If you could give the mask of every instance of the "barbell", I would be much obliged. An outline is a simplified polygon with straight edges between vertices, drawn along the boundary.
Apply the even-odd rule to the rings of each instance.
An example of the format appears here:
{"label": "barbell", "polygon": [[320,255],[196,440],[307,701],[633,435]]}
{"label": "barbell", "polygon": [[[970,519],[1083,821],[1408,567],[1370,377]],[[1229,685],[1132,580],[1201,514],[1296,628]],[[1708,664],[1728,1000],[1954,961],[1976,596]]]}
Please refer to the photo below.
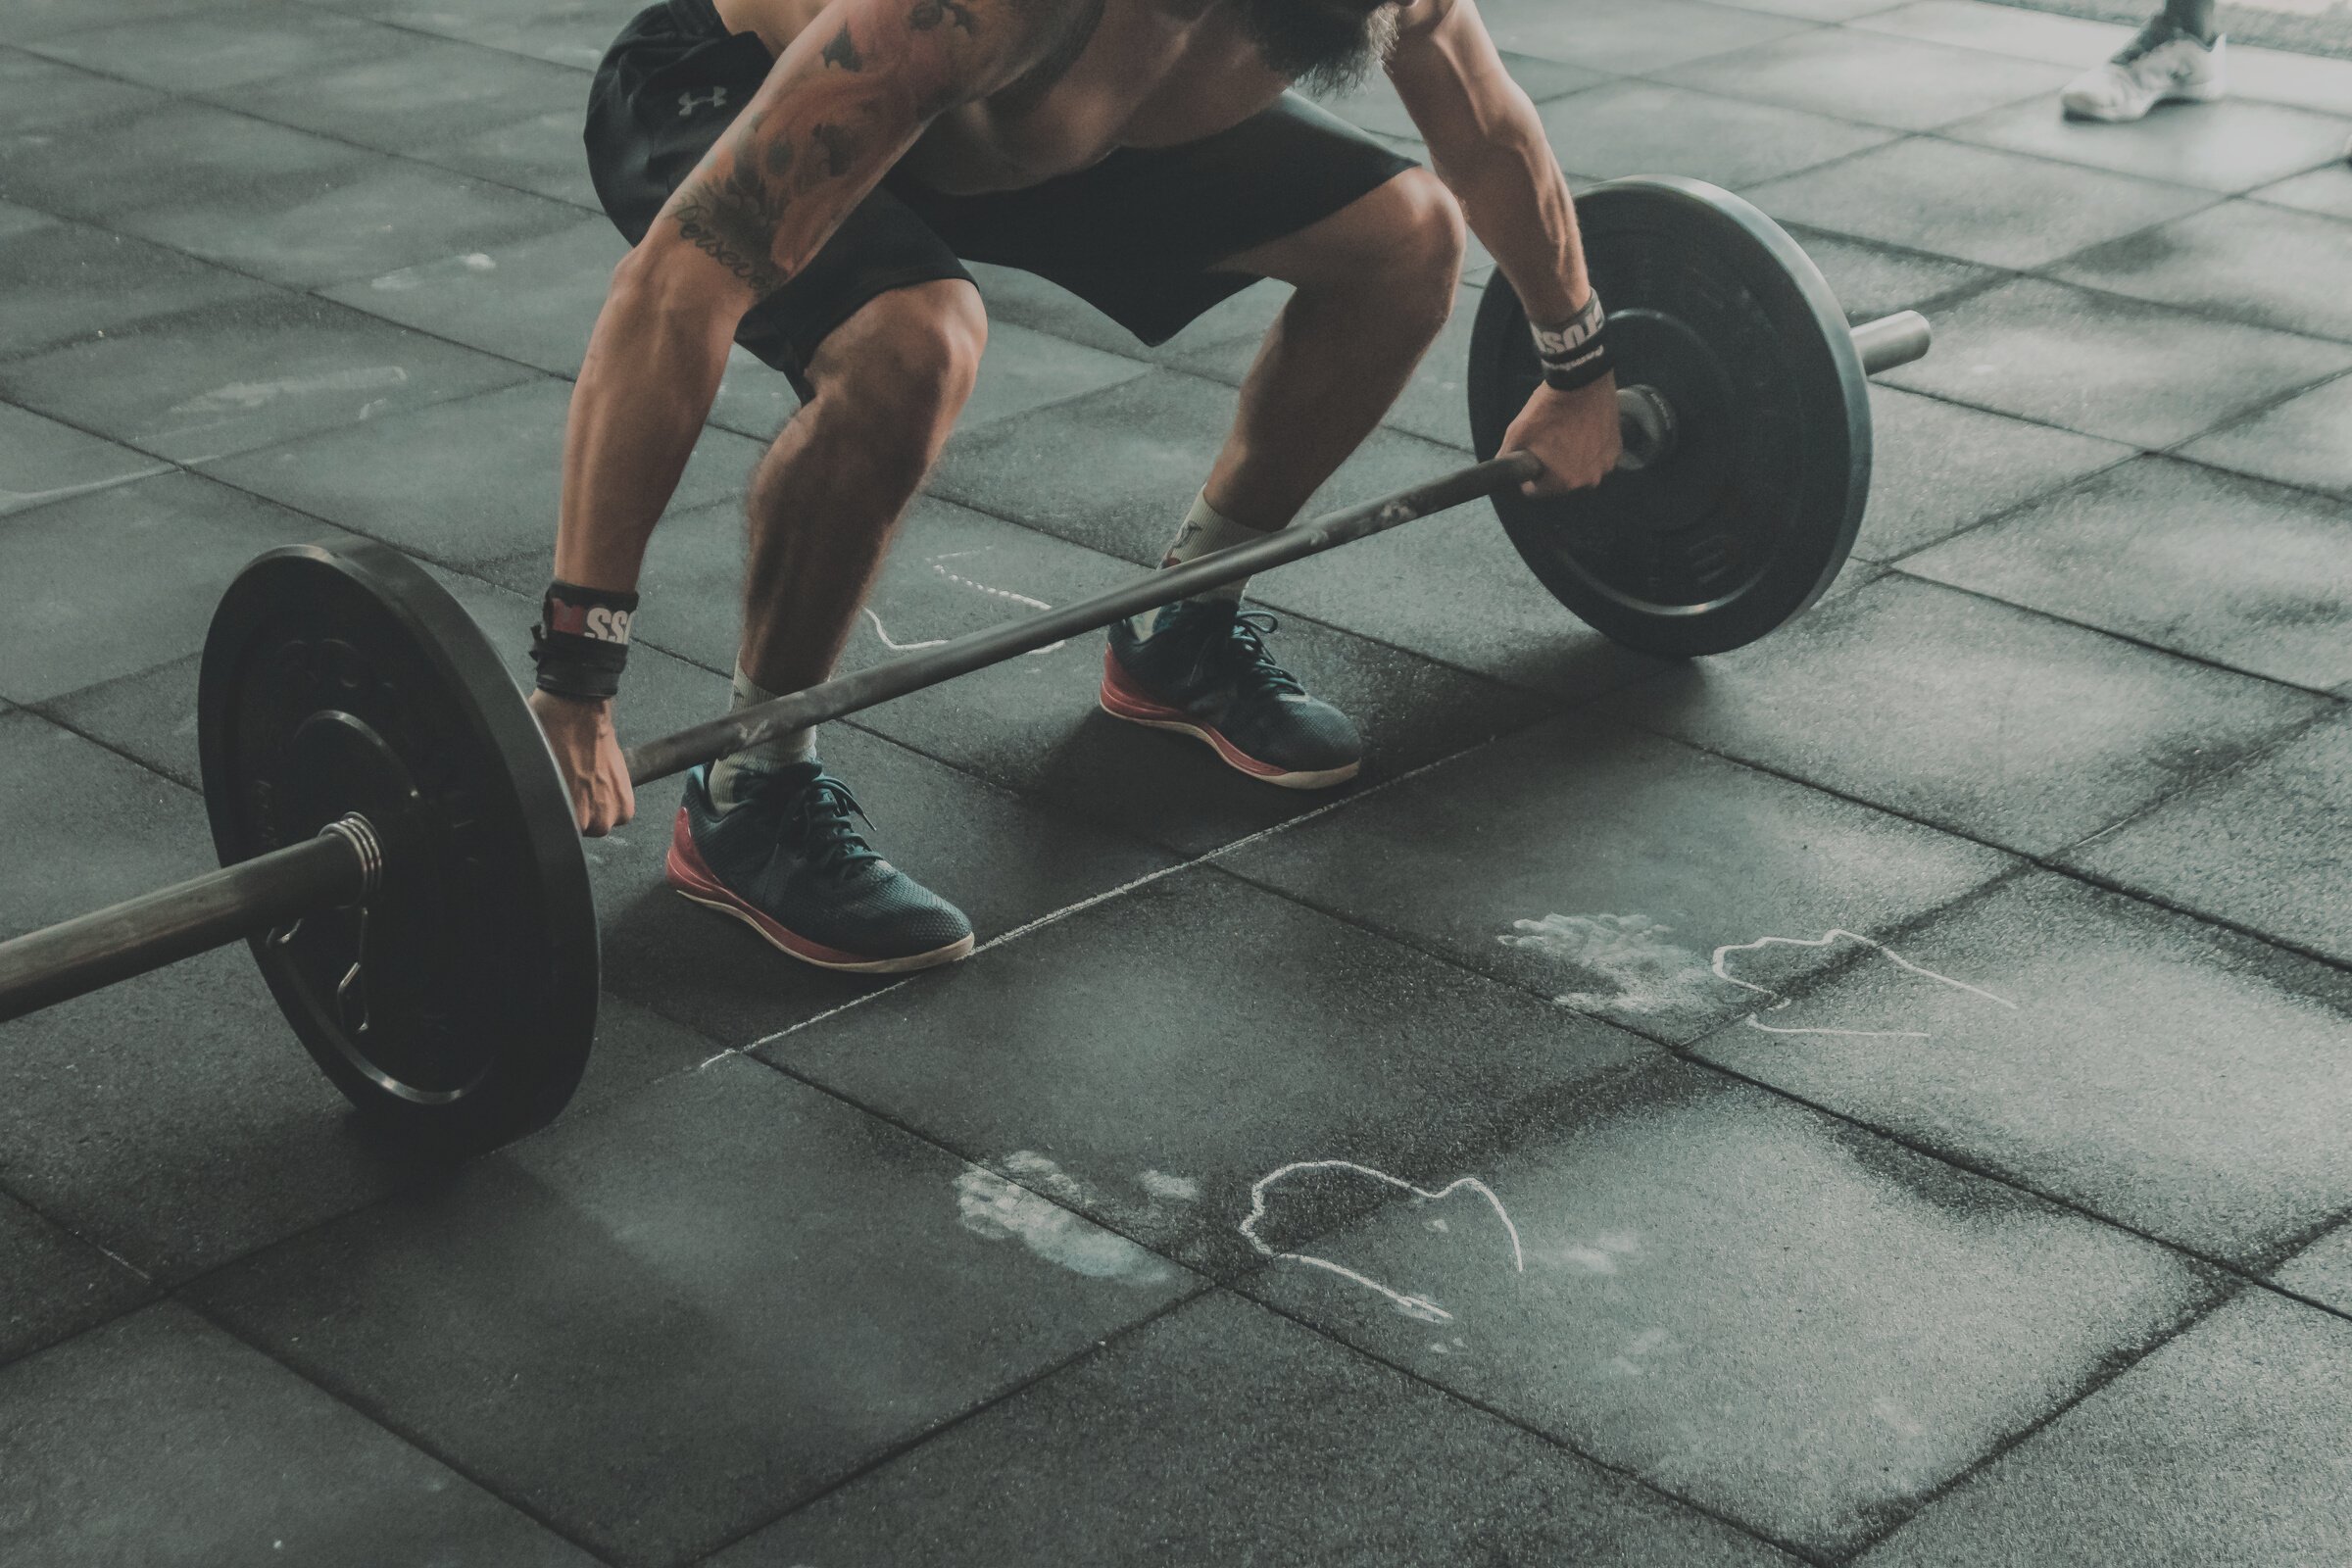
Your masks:
{"label": "barbell", "polygon": [[[222,869],[0,944],[0,1022],[243,938],[306,1050],[362,1112],[405,1135],[455,1148],[486,1148],[545,1124],[570,1100],[593,1045],[601,969],[597,918],[570,799],[533,715],[476,623],[432,578],[389,546],[362,543],[273,549],[243,569],[215,612],[199,667],[198,717],[204,796]],[[1831,290],[1795,241],[1745,201],[1695,180],[1614,180],[1579,198],[1588,266],[1610,314],[1627,455],[1599,487],[1560,498],[1526,497],[1537,460],[1496,450],[1542,374],[1520,303],[1499,277],[1488,285],[1474,324],[1467,384],[1478,464],[1386,497],[643,744],[625,753],[637,786],[1480,498],[1490,498],[1526,564],[1562,604],[1613,640],[1655,654],[1689,657],[1738,648],[1788,621],[1824,592],[1849,554],[1867,497],[1871,450],[1867,376],[1926,354],[1929,323],[1911,312],[1849,329]]]}

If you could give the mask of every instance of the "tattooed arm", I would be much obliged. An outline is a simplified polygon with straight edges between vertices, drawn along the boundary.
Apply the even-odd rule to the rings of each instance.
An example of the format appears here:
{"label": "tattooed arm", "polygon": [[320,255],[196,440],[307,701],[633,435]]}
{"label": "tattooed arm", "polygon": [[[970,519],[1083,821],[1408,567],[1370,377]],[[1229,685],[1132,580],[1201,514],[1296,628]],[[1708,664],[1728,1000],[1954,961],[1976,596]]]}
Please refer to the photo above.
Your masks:
{"label": "tattooed arm", "polygon": [[667,504],[716,392],[734,328],[743,314],[807,264],[937,115],[1009,83],[1053,48],[1077,0],[834,0],[782,53],[757,96],[672,196],[646,238],[616,270],[571,402],[555,572],[569,583],[624,591],[633,589],[651,529]]}

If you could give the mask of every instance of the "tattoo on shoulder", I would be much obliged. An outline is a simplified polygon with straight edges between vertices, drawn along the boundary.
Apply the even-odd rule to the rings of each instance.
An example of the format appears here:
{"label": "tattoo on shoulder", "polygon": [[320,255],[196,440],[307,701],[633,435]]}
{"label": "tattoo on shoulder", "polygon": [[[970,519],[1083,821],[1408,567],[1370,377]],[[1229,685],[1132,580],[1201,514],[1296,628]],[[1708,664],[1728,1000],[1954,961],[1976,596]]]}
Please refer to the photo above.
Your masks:
{"label": "tattoo on shoulder", "polygon": [[908,17],[908,24],[917,31],[930,31],[944,24],[951,24],[969,34],[977,34],[977,20],[972,7],[957,0],[917,0]]}
{"label": "tattoo on shoulder", "polygon": [[863,71],[863,60],[855,43],[849,24],[845,22],[836,37],[822,50],[821,61],[827,67],[836,67],[853,74]]}

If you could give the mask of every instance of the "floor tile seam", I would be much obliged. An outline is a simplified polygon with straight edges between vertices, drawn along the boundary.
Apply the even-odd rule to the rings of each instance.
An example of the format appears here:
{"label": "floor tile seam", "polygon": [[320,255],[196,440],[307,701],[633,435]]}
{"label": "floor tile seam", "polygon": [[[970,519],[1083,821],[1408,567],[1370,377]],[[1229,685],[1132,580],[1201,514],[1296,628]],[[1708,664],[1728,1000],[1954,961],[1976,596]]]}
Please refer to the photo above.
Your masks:
{"label": "floor tile seam", "polygon": [[197,1298],[175,1291],[171,1298],[214,1328],[384,1434],[449,1471],[492,1499],[609,1568],[627,1568],[620,1560],[606,1553],[525,1498],[502,1486],[486,1473],[384,1409],[374,1408],[376,1401],[353,1390],[339,1389],[331,1379],[318,1375],[275,1352],[263,1339],[246,1333],[232,1316],[213,1309]]}
{"label": "floor tile seam", "polygon": [[[564,198],[551,196],[491,176],[477,174],[436,164],[415,154],[373,146],[314,128],[277,120],[245,107],[232,107],[194,93],[156,88],[127,76],[78,63],[61,61],[39,55],[48,64],[57,65],[112,82],[157,93],[173,104],[191,106],[232,116],[317,139],[346,151],[427,169],[478,184],[552,205],[564,207],[593,216],[604,216],[601,211]],[[332,287],[365,280],[365,274],[355,274],[350,277],[325,280],[315,284],[298,285],[305,289]],[[517,59],[532,58],[480,45],[466,45]],[[372,25],[386,25],[369,17],[354,18]],[[416,34],[435,38],[445,42],[463,42],[445,38],[437,34]],[[74,219],[87,226],[104,226],[83,219]],[[135,235],[123,235],[150,244],[160,243]],[[142,207],[131,210],[131,216],[154,209]],[[123,24],[119,17],[116,22],[100,25]],[[278,281],[277,287],[296,287]],[[13,205],[27,206],[11,198]],[[578,70],[556,65],[555,69]],[[494,125],[486,128],[493,130],[504,127]],[[414,29],[393,28],[390,30],[409,31]],[[542,61],[538,63],[554,66],[555,63]],[[64,217],[53,212],[50,217]],[[47,212],[37,207],[30,210]],[[519,120],[506,123],[521,123]]]}
{"label": "floor tile seam", "polygon": [[[1371,799],[1447,763],[1495,744],[1504,737],[1493,737],[1320,805],[1308,810],[1094,894],[1003,932],[974,948],[972,958],[1163,880],[1197,868],[1222,869],[1215,863],[1241,851]],[[727,1055],[750,1055],[788,1037],[884,996],[918,983],[925,977],[916,973],[851,998],[833,1008],[720,1054],[691,1070],[700,1071]]]}
{"label": "floor tile seam", "polygon": [[[2280,1287],[2268,1276],[2295,1254],[2275,1245],[2264,1249],[2261,1255],[2274,1260],[2258,1264],[2236,1262],[2187,1242],[2170,1237],[2093,1207],[2090,1200],[2050,1190],[2026,1177],[1957,1150],[1942,1150],[1859,1112],[1841,1109],[1698,1053],[1699,1047],[1727,1032],[1728,1024],[1685,1048],[1668,1048],[1680,1060],[1722,1078],[1751,1088],[1933,1162],[2089,1222],[2100,1229],[2122,1234],[2234,1283],[2232,1289],[2248,1288],[2293,1299],[2332,1317],[2352,1322],[2352,1307],[2335,1305]],[[2306,1247],[2331,1233],[2324,1229],[2300,1245]],[[2340,1221],[2348,1211],[2337,1210],[2323,1225]],[[1799,989],[1810,989],[1819,977],[1808,976]],[[2303,1237],[2312,1229],[2308,1226],[2293,1235]]]}
{"label": "floor tile seam", "polygon": [[[2195,790],[2229,781],[2275,758],[2314,730],[2343,716],[2347,700],[2330,697],[2327,706],[2296,718],[2250,746],[2242,755],[2230,761],[2202,769],[2118,818],[2034,858],[2047,869],[2090,881],[2074,869],[2075,858],[2102,840],[2128,831]],[[2352,970],[2352,963],[2328,959],[2329,966]],[[2267,945],[2284,947],[2278,939],[2265,937]]]}
{"label": "floor tile seam", "polygon": [[597,68],[570,64],[503,45],[434,31],[418,26],[404,19],[383,17],[369,12],[316,4],[309,0],[297,0],[305,9],[358,21],[415,37],[464,46],[574,73],[583,78],[583,84],[594,75]]}
{"label": "floor tile seam", "polygon": [[2193,1304],[2173,1322],[2122,1356],[2104,1357],[2081,1386],[2015,1431],[2000,1436],[1961,1469],[1929,1488],[1899,1517],[1869,1533],[1846,1558],[1847,1563],[1860,1558],[1897,1535],[2012,1453],[2186,1334],[2192,1332],[2244,1294],[2243,1287],[2215,1291],[2210,1298]]}
{"label": "floor tile seam", "polygon": [[1620,1462],[1607,1459],[1577,1443],[1500,1405],[1434,1380],[1429,1374],[1347,1338],[1297,1309],[1263,1296],[1247,1294],[1238,1283],[1227,1288],[1251,1303],[1290,1322],[1350,1355],[1384,1368],[1456,1404],[1467,1407],[1627,1483],[1676,1507],[1699,1514],[1782,1555],[1816,1568],[1838,1568],[1838,1560],[1773,1537],[1736,1515],[1672,1489]]}
{"label": "floor tile seam", "polygon": [[[10,50],[34,56],[45,62],[126,81],[155,93],[187,101],[210,102],[199,91],[165,87],[94,70],[79,60],[48,52],[42,45],[89,32],[116,30],[144,22],[169,22],[200,18],[224,12],[252,14],[254,7],[232,3],[204,6],[162,18],[115,17],[90,24],[5,45]],[[316,5],[302,0],[301,11],[339,19],[374,30],[470,47],[589,74],[589,68],[571,67],[513,50],[428,31],[404,21],[392,21],[368,11]],[[270,86],[291,77],[316,73],[318,67],[307,64],[209,90],[219,92]],[[360,59],[372,61],[376,57],[367,54]]]}
{"label": "floor tile seam", "polygon": [[[2230,473],[2246,472],[2215,461],[2187,455],[2184,449],[2200,441],[2227,434],[2253,423],[2291,403],[2352,379],[2352,365],[2342,369],[2273,394],[2200,431],[2155,451],[2162,456]],[[2332,490],[2327,487],[2253,473],[2245,475],[2283,489],[2294,490],[2335,503],[2352,502],[2352,490]]]}
{"label": "floor tile seam", "polygon": [[[2068,159],[2049,153],[1991,142],[1973,141],[1950,133],[1969,121],[2054,94],[2034,94],[2033,98],[2015,100],[1922,130],[1917,134],[1951,147],[2026,160],[2059,170],[2192,194],[2207,198],[2203,206],[2175,215],[2150,227],[2179,222],[2230,200],[2243,198],[2252,191],[2331,167],[2341,159],[2341,153],[2242,184],[2211,185]],[[2352,129],[2352,118],[2299,109],[2314,118],[2338,121],[2337,133]],[[2107,244],[2145,231],[2135,230],[2096,243]]]}
{"label": "floor tile seam", "polygon": [[[2262,331],[2338,348],[2352,348],[2352,327],[2340,334],[2285,327],[2204,304],[2178,302],[2131,293],[2060,274],[2060,270],[2102,248],[2149,236],[2174,223],[2203,215],[2243,197],[2230,196],[2188,214],[2088,245],[2048,262],[2018,270],[2026,278],[2088,295],[2112,304],[2162,311],[2211,324]],[[2344,226],[2346,247],[2352,249],[2352,221],[2310,215]],[[2332,379],[2343,372],[2341,367],[2321,379]]]}
{"label": "floor tile seam", "polygon": [[1092,1360],[1109,1354],[1111,1348],[1138,1336],[1166,1318],[1212,1296],[1232,1293],[1204,1277],[1200,1284],[1058,1360],[1010,1383],[1003,1389],[914,1434],[884,1446],[843,1474],[820,1485],[810,1493],[738,1530],[680,1567],[710,1565],[737,1544],[804,1511],[950,1434],[983,1414],[1012,1402],[1041,1386]]}
{"label": "floor tile seam", "polygon": [[[1504,693],[1532,699],[1551,709],[1543,719],[1575,711],[1613,694],[1617,687],[1586,697],[1571,698],[1529,681],[1515,680],[1369,633],[1324,616],[1273,604],[1285,616],[1479,683]],[[1095,546],[1054,533],[1012,514],[972,502],[926,491],[927,497],[1022,529],[1054,543],[1074,547],[1132,569],[1137,580],[1142,580],[1159,568],[1103,551]],[[1461,510],[1487,498],[1477,497],[1399,526],[1409,527]],[[1267,576],[1298,562],[1289,562],[1258,574]],[[1299,527],[1313,519],[1298,517],[1285,528]],[[1320,554],[1331,554],[1362,539],[1346,542]],[[1462,451],[1432,442],[1446,452]]]}
{"label": "floor tile seam", "polygon": [[[2254,940],[2264,946],[2350,974],[2352,959],[2301,946],[2288,939],[2187,906],[2122,882],[2097,875],[2059,858],[2140,818],[2154,808],[2203,785],[2230,777],[2234,767],[2216,767],[2088,835],[2041,855],[1983,837],[1959,827],[1938,822],[1758,760],[1717,750],[1664,730],[1647,728],[1639,719],[1629,721],[1645,734],[1736,766],[1791,784],[2003,856],[2036,869]],[[2253,750],[2249,761],[2291,742],[2302,732],[2338,715],[2325,710],[2299,720]]]}
{"label": "floor tile seam", "polygon": [[[2132,448],[2090,469],[2073,474],[1987,513],[1894,556],[1880,558],[1876,563],[1887,571],[1903,570],[1905,575],[1941,586],[1950,586],[1904,569],[1904,564],[1954,542],[1993,528],[2082,490],[2132,464],[2159,455],[2142,448]],[[1967,407],[1948,403],[1947,407]]]}
{"label": "floor tile seam", "polygon": [[[1737,50],[1654,68],[1640,74],[1640,79],[1661,86],[1714,98],[1835,122],[1839,124],[1889,133],[1889,139],[1827,161],[1801,172],[1812,172],[1920,137],[1937,137],[1941,131],[1972,119],[2017,107],[2051,94],[2046,90],[2038,90],[1989,104],[1930,125],[1899,124],[1857,118],[1850,114],[1835,114],[1823,109],[1753,96],[1721,86],[1696,87],[1667,79],[1667,74],[1692,66],[1724,61],[1731,55],[1776,47],[1801,34],[1788,34]],[[1851,29],[1832,21],[1807,29],[1814,32],[1853,31],[1856,36],[1883,41],[1893,35]],[[1949,46],[1924,39],[1907,39],[1938,50]]]}
{"label": "floor tile seam", "polygon": [[[2077,629],[2191,665],[2269,686],[2287,693],[2338,703],[2332,686],[2309,685],[2228,662],[2220,659],[2162,644],[2140,636],[2073,617],[2065,613],[2007,597],[1995,590],[1932,576],[1898,562],[1884,564],[1888,570],[1916,584],[1950,592],[2025,613],[2034,618]],[[1953,539],[1976,531],[1981,524],[1955,532]]]}
{"label": "floor tile seam", "polygon": [[[1990,45],[1940,38],[1920,38],[1916,41],[1934,42],[1942,47],[1964,50],[2027,64],[2057,65],[2040,57],[1995,48]],[[1903,0],[1893,7],[1838,22],[1837,25],[1882,37],[1911,38],[1915,35],[1856,26],[1857,23],[1872,18],[1888,16],[1912,2]],[[2327,114],[2296,101],[2264,97],[2231,82],[2228,98],[2278,107],[2305,109],[2311,113]],[[1983,0],[1986,3],[2038,16],[2051,16],[2097,24],[2099,19],[2082,17],[2068,12],[2054,12],[2015,0]],[[2298,50],[2282,49],[2273,45],[2248,45],[2274,53],[2294,55],[2302,59],[2325,60],[2339,58]],[[2128,32],[2131,24],[2119,23],[2112,24]],[[2085,60],[2085,68],[2099,63]]]}

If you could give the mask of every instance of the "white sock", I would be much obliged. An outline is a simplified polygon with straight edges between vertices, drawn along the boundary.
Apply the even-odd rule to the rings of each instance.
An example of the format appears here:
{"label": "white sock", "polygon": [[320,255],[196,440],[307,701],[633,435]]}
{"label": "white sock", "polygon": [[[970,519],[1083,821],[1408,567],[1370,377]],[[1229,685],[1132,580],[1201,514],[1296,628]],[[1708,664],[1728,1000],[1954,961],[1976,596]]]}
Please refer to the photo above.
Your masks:
{"label": "white sock", "polygon": [[[1162,562],[1163,568],[1185,564],[1210,553],[1264,538],[1266,533],[1224,516],[1207,502],[1203,491],[1197,499]],[[1247,578],[1193,596],[1202,600],[1224,599],[1237,602],[1244,597]]]}
{"label": "white sock", "polygon": [[[814,760],[813,729],[800,729],[767,741],[750,750],[725,757],[710,765],[709,785],[711,802],[722,812],[742,803],[737,786],[762,773],[772,772]],[[734,674],[730,711],[773,700],[779,694],[769,693],[752,680],[738,663]]]}

